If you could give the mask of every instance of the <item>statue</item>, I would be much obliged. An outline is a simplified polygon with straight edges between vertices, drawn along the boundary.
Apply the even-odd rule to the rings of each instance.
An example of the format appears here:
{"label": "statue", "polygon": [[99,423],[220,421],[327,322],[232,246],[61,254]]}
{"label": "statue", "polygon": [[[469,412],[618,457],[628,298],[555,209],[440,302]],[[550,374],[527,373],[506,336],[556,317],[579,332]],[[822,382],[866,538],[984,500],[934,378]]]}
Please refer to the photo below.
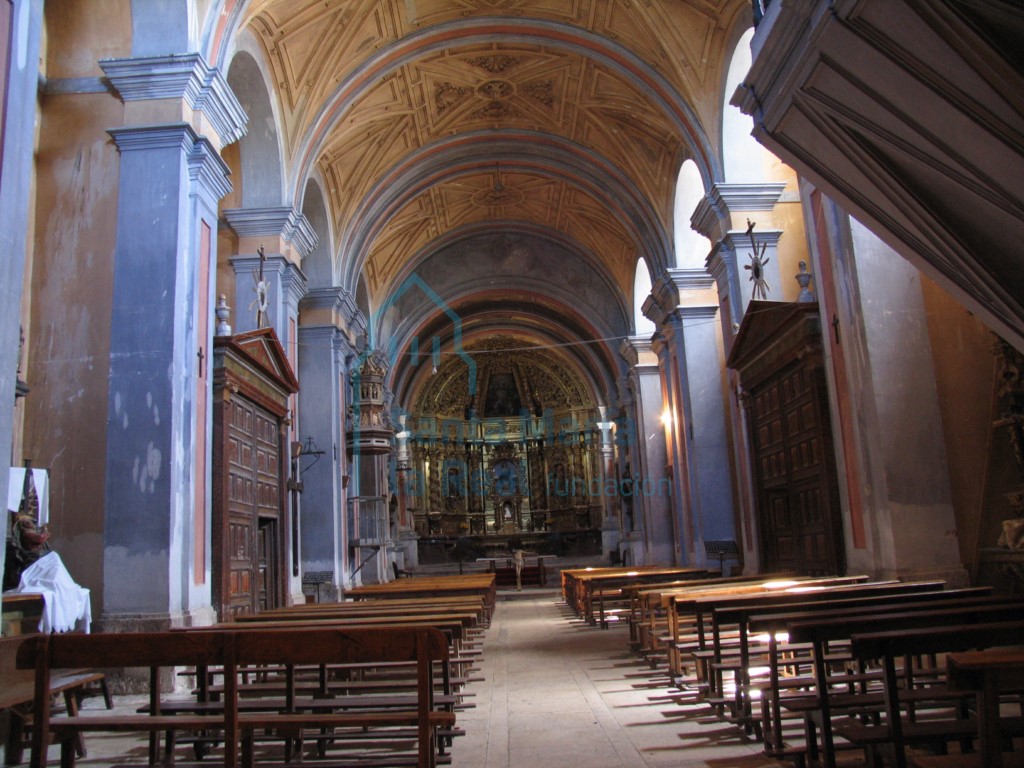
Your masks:
{"label": "statue", "polygon": [[30,460],[25,460],[25,479],[23,485],[21,500],[17,512],[12,511],[13,519],[8,537],[3,584],[3,590],[17,588],[22,572],[50,550],[49,544],[50,532],[47,525],[38,525],[39,501],[36,489]]}

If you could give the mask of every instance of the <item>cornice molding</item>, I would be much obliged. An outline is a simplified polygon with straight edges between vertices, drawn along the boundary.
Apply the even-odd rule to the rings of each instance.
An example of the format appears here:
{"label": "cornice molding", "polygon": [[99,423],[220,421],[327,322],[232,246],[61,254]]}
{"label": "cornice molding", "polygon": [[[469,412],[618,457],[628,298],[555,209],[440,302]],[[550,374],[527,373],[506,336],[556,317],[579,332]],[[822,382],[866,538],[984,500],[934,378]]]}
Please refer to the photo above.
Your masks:
{"label": "cornice molding", "polygon": [[224,145],[234,143],[245,135],[248,117],[226,80],[217,68],[210,67],[198,52],[165,56],[112,59],[100,59],[99,65],[122,100],[126,102],[165,99],[181,99],[192,108],[203,113]]}

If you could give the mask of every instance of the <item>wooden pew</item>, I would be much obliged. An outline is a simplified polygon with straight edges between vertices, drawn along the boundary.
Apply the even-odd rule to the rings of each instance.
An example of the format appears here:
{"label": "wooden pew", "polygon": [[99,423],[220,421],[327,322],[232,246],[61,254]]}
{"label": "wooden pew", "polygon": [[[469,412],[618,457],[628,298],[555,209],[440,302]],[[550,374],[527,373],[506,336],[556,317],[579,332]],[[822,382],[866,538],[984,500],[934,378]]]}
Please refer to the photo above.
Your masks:
{"label": "wooden pew", "polygon": [[953,690],[974,692],[977,698],[977,751],[973,753],[911,757],[911,764],[916,768],[1018,768],[1024,765],[1024,753],[1002,751],[1007,734],[1002,726],[1003,717],[1000,710],[1000,695],[1010,691],[1019,698],[1024,688],[1024,649],[1015,647],[951,653],[946,656],[948,686]]}
{"label": "wooden pew", "polygon": [[604,567],[590,567],[575,569],[564,569],[560,571],[561,591],[563,599],[570,608],[581,618],[584,613],[584,582],[596,575],[607,574],[619,574],[631,571],[651,571],[661,566],[639,566],[632,568],[617,566],[606,566]]}
{"label": "wooden pew", "polygon": [[585,569],[570,571],[566,577],[566,592],[571,595],[570,607],[589,624],[607,629],[607,607],[611,600],[621,601],[623,587],[657,580],[691,578],[698,579],[709,574],[708,570],[703,568],[646,566],[637,568]]}
{"label": "wooden pew", "polygon": [[[61,743],[61,766],[74,766],[74,738],[85,732],[135,732],[218,731],[224,746],[222,764],[228,768],[253,764],[253,734],[268,728],[291,736],[308,728],[377,728],[408,727],[416,728],[416,766],[430,768],[436,764],[436,730],[454,725],[455,714],[434,708],[434,664],[448,656],[448,642],[438,629],[419,627],[381,628],[246,631],[236,630],[98,635],[60,635],[33,637],[20,644],[17,660],[19,668],[35,670],[34,724],[31,768],[45,767],[50,733]],[[285,693],[290,705],[283,711],[259,711],[240,708],[238,693],[239,670],[251,665],[280,665],[416,662],[418,688],[414,706],[404,709],[372,709],[337,711],[330,702],[299,699],[292,690]],[[49,684],[56,670],[103,664],[108,667],[148,667],[150,671],[150,705],[148,714],[100,714],[54,719],[50,718]],[[222,701],[201,710],[169,715],[163,712],[159,685],[160,669],[182,666],[202,668],[215,663],[224,669],[225,690]]]}
{"label": "wooden pew", "polygon": [[[0,710],[10,710],[9,730],[5,753],[8,764],[16,764],[21,762],[24,745],[21,739],[25,724],[31,715],[31,707],[35,693],[35,682],[33,670],[18,669],[16,661],[18,646],[32,635],[20,635],[9,637],[0,637]],[[98,686],[104,698],[107,709],[112,709],[113,705],[104,672],[85,669],[78,670],[72,669],[53,677],[49,681],[49,697],[62,696],[68,716],[78,716],[80,697],[87,687]],[[79,739],[76,744],[77,756],[84,757],[87,753],[84,741]]]}
{"label": "wooden pew", "polygon": [[496,579],[494,574],[474,574],[439,576],[416,576],[379,584],[364,585],[346,590],[346,597],[352,600],[383,599],[401,599],[430,597],[473,596],[481,596],[492,611],[496,601]]}
{"label": "wooden pew", "polygon": [[[710,623],[710,649],[708,653],[713,673],[709,675],[709,699],[716,695],[722,696],[722,681],[727,674],[733,675],[734,691],[731,702],[724,696],[717,710],[721,715],[728,711],[728,718],[761,738],[761,720],[753,717],[749,669],[755,659],[763,664],[769,661],[766,643],[761,654],[755,654],[751,648],[751,617],[760,612],[778,612],[788,608],[805,610],[809,616],[815,614],[815,606],[833,606],[839,603],[864,600],[865,610],[880,609],[900,596],[942,591],[945,584],[940,581],[925,582],[870,582],[859,584],[814,584],[803,591],[798,588],[767,595],[747,595],[698,599],[696,607],[698,627],[705,627]],[[731,629],[734,636],[725,637],[726,629]]]}
{"label": "wooden pew", "polygon": [[[919,740],[945,742],[965,736],[969,738],[978,736],[977,718],[965,718],[953,721],[923,723],[906,723],[902,712],[896,662],[901,657],[925,655],[1010,646],[1019,647],[1024,635],[1024,609],[1008,611],[1005,620],[992,622],[988,613],[975,616],[977,623],[922,626],[877,632],[857,632],[851,636],[851,653],[858,659],[878,659],[882,664],[886,722],[882,725],[862,727],[856,731],[848,727],[841,732],[848,738],[863,743],[887,745],[891,749],[893,766],[905,768],[907,762],[905,749],[907,742]],[[1009,734],[1020,736],[1024,731],[1024,717],[1004,718],[1001,723]],[[968,613],[953,613],[952,620],[971,621]],[[991,763],[984,763],[985,768],[990,768]]]}
{"label": "wooden pew", "polygon": [[[924,582],[921,589],[912,589],[894,594],[865,596],[788,606],[779,613],[770,606],[752,609],[746,619],[749,636],[760,636],[768,674],[762,684],[750,682],[751,692],[758,692],[761,703],[761,732],[764,738],[766,754],[777,757],[786,755],[782,731],[782,699],[787,698],[790,705],[794,705],[801,697],[806,700],[812,699],[813,676],[801,672],[813,670],[813,659],[809,647],[789,642],[787,628],[794,623],[861,616],[866,612],[879,616],[891,612],[904,613],[990,604],[1001,604],[1005,598],[993,595],[990,587],[982,587],[948,590],[934,590],[931,582]],[[856,681],[848,674],[845,681],[858,683],[864,689],[865,681]],[[748,693],[748,699],[753,701],[754,695]]]}
{"label": "wooden pew", "polygon": [[[1024,600],[1013,603],[908,612],[899,608],[889,613],[873,612],[830,619],[821,618],[813,621],[798,621],[788,625],[789,642],[794,643],[808,643],[812,645],[814,677],[814,698],[812,706],[798,705],[804,715],[809,753],[814,757],[820,746],[824,766],[835,765],[834,731],[839,732],[833,724],[833,699],[828,695],[832,680],[827,662],[829,645],[838,641],[851,641],[851,658],[860,664],[882,656],[852,650],[854,634],[874,632],[887,638],[892,634],[908,636],[919,631],[934,638],[935,650],[920,653],[935,653],[957,649],[955,642],[952,647],[944,648],[946,630],[952,626],[980,624],[997,620],[1024,621]],[[901,759],[903,738],[897,723],[893,734],[880,730],[871,735],[861,732],[862,725],[843,721],[841,732],[847,740],[870,748],[877,744],[899,742]],[[943,734],[933,734],[926,729],[918,729],[915,739],[940,738]],[[879,708],[872,700],[864,700],[865,707]],[[923,649],[928,643],[920,643]]]}
{"label": "wooden pew", "polygon": [[792,574],[784,573],[777,574],[745,575],[678,580],[632,585],[622,588],[628,594],[630,606],[628,622],[630,630],[630,645],[641,655],[659,652],[661,636],[668,625],[665,611],[668,606],[667,595],[704,587],[737,585],[747,583],[758,583],[785,577],[793,578]]}
{"label": "wooden pew", "polygon": [[[710,601],[741,595],[764,595],[781,594],[789,590],[823,585],[838,586],[867,582],[867,575],[847,576],[806,578],[800,580],[786,579],[710,588],[706,591],[697,590],[669,595],[668,621],[669,635],[666,640],[668,653],[668,673],[672,679],[683,683],[684,677],[683,661],[695,652],[706,652],[709,646],[708,637],[703,623],[704,613],[698,611],[698,600],[706,598]],[[701,659],[694,665],[696,686],[706,686],[706,659]]]}

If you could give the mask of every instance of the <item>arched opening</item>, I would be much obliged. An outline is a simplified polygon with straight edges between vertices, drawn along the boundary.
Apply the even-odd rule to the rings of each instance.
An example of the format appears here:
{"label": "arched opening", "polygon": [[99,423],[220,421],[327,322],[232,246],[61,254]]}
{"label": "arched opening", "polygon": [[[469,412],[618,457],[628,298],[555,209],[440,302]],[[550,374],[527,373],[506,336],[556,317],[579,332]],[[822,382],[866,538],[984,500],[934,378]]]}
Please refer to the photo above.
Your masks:
{"label": "arched opening", "polygon": [[651,292],[652,282],[649,270],[644,259],[639,259],[636,266],[633,291],[634,331],[635,336],[648,338],[656,332],[656,328],[653,322],[643,312],[643,305]]}
{"label": "arched opening", "polygon": [[688,160],[683,163],[677,180],[674,209],[675,263],[676,267],[703,267],[711,246],[710,241],[692,228],[690,221],[692,214],[705,195],[704,185],[697,167],[693,160]]}
{"label": "arched opening", "polygon": [[307,183],[303,199],[302,212],[318,238],[317,247],[303,259],[302,267],[308,281],[309,289],[327,287],[335,285],[332,255],[329,218],[320,186],[311,178]]}
{"label": "arched opening", "polygon": [[280,205],[282,201],[282,178],[278,131],[266,82],[255,59],[246,52],[239,52],[232,61],[227,78],[231,88],[249,117],[247,134],[242,139],[239,147],[241,171],[241,207],[246,208],[260,208]]}
{"label": "arched opening", "polygon": [[755,30],[751,27],[739,39],[730,60],[723,97],[722,143],[725,180],[730,183],[761,180],[765,175],[764,159],[767,153],[752,136],[753,120],[730,103],[733,94],[750,68],[752,60],[750,45]]}

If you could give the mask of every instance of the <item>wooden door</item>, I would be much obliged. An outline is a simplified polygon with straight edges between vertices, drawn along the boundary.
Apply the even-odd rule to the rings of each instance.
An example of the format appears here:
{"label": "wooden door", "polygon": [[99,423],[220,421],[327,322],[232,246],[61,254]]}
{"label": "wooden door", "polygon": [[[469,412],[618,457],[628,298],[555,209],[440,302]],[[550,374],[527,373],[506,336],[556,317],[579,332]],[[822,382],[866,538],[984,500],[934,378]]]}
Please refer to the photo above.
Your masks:
{"label": "wooden door", "polygon": [[263,521],[275,522],[280,514],[280,455],[277,420],[272,414],[245,398],[237,397],[231,401],[227,435],[229,486],[227,505],[230,548],[228,605],[231,616],[250,613],[276,604],[281,585],[275,583],[278,569],[265,565],[275,561],[276,536],[267,534]]}
{"label": "wooden door", "polygon": [[845,563],[829,414],[820,368],[808,365],[799,365],[781,371],[765,380],[752,394],[751,420],[755,470],[758,476],[758,511],[763,567],[766,571],[789,570],[810,575],[842,573]]}
{"label": "wooden door", "polygon": [[257,583],[258,587],[256,596],[257,610],[262,611],[278,607],[279,602],[277,598],[279,582],[277,575],[277,562],[275,554],[278,550],[277,521],[264,518],[260,518],[257,533]]}

